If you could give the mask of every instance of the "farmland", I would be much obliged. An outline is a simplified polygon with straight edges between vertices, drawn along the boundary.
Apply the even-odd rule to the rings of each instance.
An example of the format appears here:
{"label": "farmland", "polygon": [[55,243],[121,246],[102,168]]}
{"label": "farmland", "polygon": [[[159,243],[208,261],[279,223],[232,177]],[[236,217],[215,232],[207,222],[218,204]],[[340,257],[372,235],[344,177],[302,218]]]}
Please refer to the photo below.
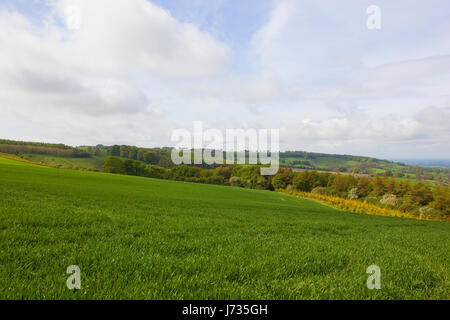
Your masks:
{"label": "farmland", "polygon": [[[356,214],[338,210],[314,201],[273,192],[103,173],[47,168],[0,157],[0,299],[449,299],[450,276],[449,267],[450,223]],[[81,270],[82,290],[73,291],[66,288],[66,267],[77,264]],[[381,290],[368,290],[366,268],[374,264],[381,267]]]}
{"label": "farmland", "polygon": [[[0,153],[13,155],[32,162],[58,168],[63,168],[94,171],[102,171],[105,160],[109,156],[115,156],[125,159],[137,160],[147,164],[155,165],[165,168],[172,168],[173,164],[171,160],[171,148],[166,147],[154,148],[143,148],[135,146],[120,145],[107,146],[101,145],[72,147],[61,143],[57,144],[38,142],[31,142],[0,139]],[[313,170],[367,175],[374,176],[383,176],[394,177],[400,180],[407,180],[413,183],[423,182],[430,186],[442,185],[447,187],[450,176],[450,169],[446,167],[425,167],[413,166],[400,162],[396,162],[361,156],[317,153],[302,151],[286,151],[279,154],[279,164],[283,167],[287,167],[297,170]]]}

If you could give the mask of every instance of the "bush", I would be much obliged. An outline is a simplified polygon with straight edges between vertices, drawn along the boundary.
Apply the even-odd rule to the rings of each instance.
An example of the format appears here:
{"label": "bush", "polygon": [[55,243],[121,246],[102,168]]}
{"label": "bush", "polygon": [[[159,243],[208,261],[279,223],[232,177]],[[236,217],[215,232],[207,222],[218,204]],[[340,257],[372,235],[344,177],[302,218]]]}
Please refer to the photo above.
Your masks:
{"label": "bush", "polygon": [[279,172],[274,176],[272,180],[272,184],[275,190],[278,189],[283,189],[287,187],[287,185],[292,184],[293,182],[293,175],[294,177],[292,170],[290,169],[279,168]]}
{"label": "bush", "polygon": [[126,170],[124,162],[119,158],[114,156],[109,156],[106,160],[104,164],[103,169],[104,172],[122,174],[126,174]]}
{"label": "bush", "polygon": [[359,197],[359,192],[358,188],[352,188],[348,193],[348,199],[353,200],[358,199]]}
{"label": "bush", "polygon": [[385,194],[380,201],[381,204],[392,206],[396,206],[397,204],[397,197],[393,194]]}
{"label": "bush", "polygon": [[168,178],[168,174],[167,170],[161,167],[152,165],[147,165],[145,169],[145,176],[153,178],[162,179],[166,179]]}
{"label": "bush", "polygon": [[237,187],[241,186],[241,181],[240,177],[239,177],[234,176],[230,178],[229,182],[231,186],[233,186]]}
{"label": "bush", "polygon": [[317,187],[313,189],[312,189],[311,193],[317,194],[321,194],[323,195],[327,194],[327,188],[323,187]]}
{"label": "bush", "polygon": [[300,197],[311,198],[316,200],[323,201],[341,209],[352,212],[357,213],[362,213],[378,215],[386,216],[405,217],[413,218],[415,216],[410,213],[407,213],[396,210],[386,208],[382,208],[378,206],[364,202],[356,200],[343,199],[343,198],[325,195],[315,193],[296,191],[291,191],[283,190],[282,192]]}

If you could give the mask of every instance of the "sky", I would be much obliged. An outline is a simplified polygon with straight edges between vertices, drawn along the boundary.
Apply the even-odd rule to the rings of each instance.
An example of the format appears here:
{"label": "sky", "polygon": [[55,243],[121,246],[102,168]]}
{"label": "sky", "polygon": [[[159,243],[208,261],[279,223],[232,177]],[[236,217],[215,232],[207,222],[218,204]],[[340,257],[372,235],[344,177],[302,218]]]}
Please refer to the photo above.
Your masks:
{"label": "sky", "polygon": [[[381,158],[450,158],[450,2],[446,0],[371,0],[153,0],[47,0],[0,0],[0,138],[61,143],[70,145],[125,144],[146,147],[172,146],[171,133],[178,128],[192,129],[194,121],[202,121],[205,129],[280,129],[280,150],[303,150],[317,152],[373,156]],[[371,14],[366,11],[371,4],[380,7],[380,29],[369,29],[366,23]]]}

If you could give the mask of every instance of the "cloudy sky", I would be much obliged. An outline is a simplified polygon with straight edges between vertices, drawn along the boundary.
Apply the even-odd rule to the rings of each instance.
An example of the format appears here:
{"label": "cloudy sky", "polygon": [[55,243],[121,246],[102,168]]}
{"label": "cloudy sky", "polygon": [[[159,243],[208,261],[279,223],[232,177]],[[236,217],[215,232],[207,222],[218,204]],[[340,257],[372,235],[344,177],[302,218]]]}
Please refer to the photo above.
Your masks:
{"label": "cloudy sky", "polygon": [[[387,158],[450,158],[450,3],[446,0],[371,0],[153,0],[64,0],[58,1],[0,0],[0,138],[34,141],[59,142],[71,145],[98,144],[129,144],[148,147],[175,145],[170,140],[172,129],[191,128],[194,120],[202,120],[205,128],[280,128],[280,149],[366,155]],[[368,29],[366,23],[369,16],[366,11],[368,5],[377,5],[381,10],[381,30]]]}

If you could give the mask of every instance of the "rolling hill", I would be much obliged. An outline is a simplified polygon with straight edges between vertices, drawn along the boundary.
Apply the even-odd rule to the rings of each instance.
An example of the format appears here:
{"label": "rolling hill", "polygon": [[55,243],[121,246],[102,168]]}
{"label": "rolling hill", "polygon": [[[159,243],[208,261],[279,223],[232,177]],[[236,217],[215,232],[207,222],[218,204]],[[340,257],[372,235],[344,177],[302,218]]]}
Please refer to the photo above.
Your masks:
{"label": "rolling hill", "polygon": [[[101,145],[72,147],[62,144],[55,144],[35,142],[28,142],[0,139],[0,153],[12,154],[27,160],[53,167],[97,171],[102,171],[103,165],[108,155],[112,155],[141,161],[147,164],[157,165],[166,168],[174,167],[170,159],[171,148],[167,147],[157,148],[144,148],[123,145],[105,146]],[[450,180],[450,167],[422,167],[414,165],[409,165],[403,162],[397,162],[361,156],[317,153],[302,151],[285,151],[280,153],[280,166],[301,170],[314,170],[347,173],[354,173],[373,176],[391,176],[400,179],[407,179],[413,182],[421,181],[430,185],[448,185]]]}
{"label": "rolling hill", "polygon": [[[302,199],[274,192],[82,171],[66,170],[37,166],[0,157],[0,299],[322,299],[449,299],[450,227],[449,223],[354,214],[338,210],[311,200]],[[66,268],[77,264],[81,270],[81,290],[73,291],[66,288]],[[381,290],[368,290],[366,268],[374,264],[381,268]]]}

